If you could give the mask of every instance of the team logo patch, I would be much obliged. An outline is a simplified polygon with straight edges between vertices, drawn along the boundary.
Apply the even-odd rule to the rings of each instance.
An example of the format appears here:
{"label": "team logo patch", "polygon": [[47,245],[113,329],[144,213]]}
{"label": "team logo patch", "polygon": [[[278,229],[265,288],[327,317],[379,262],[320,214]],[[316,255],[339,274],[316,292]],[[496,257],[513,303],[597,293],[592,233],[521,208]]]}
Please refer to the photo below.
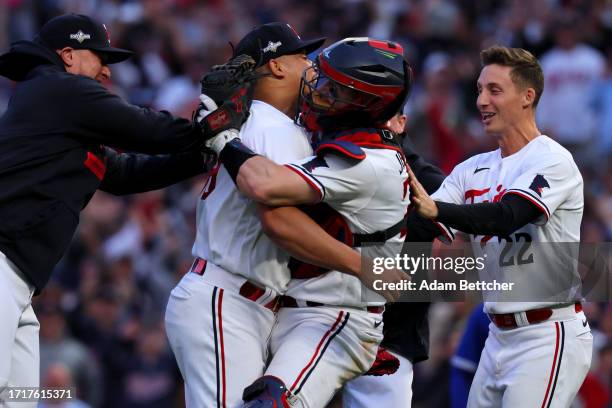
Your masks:
{"label": "team logo patch", "polygon": [[266,47],[261,50],[265,53],[268,52],[276,52],[279,46],[283,45],[282,44],[280,41],[276,42],[269,41]]}
{"label": "team logo patch", "polygon": [[541,197],[542,195],[542,190],[545,188],[550,188],[550,186],[548,182],[544,177],[543,175],[537,174],[529,187],[529,188],[535,192]]}
{"label": "team logo patch", "polygon": [[317,156],[310,161],[302,165],[302,167],[303,167],[310,172],[312,172],[315,168],[320,167],[329,167],[324,158]]}
{"label": "team logo patch", "polygon": [[80,29],[77,33],[71,34],[70,35],[70,39],[73,39],[79,42],[79,43],[83,43],[84,40],[88,40],[91,39],[91,35],[89,34],[85,34]]}

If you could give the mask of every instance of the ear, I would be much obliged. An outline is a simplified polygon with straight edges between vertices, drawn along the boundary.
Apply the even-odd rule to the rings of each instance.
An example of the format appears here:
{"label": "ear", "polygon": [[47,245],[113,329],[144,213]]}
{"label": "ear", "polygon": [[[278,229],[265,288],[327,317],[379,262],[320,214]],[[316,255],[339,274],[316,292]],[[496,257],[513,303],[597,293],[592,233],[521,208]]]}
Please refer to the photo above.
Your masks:
{"label": "ear", "polygon": [[272,75],[277,78],[283,78],[286,74],[285,75],[286,68],[282,60],[282,58],[274,58],[270,60],[269,60],[267,64],[269,70]]}
{"label": "ear", "polygon": [[73,48],[69,47],[65,47],[64,49],[58,50],[57,51],[65,66],[67,67],[71,67],[75,63],[74,59]]}
{"label": "ear", "polygon": [[407,122],[407,116],[404,114],[402,114],[398,116],[398,122],[403,131],[405,130]]}
{"label": "ear", "polygon": [[523,96],[523,108],[526,109],[529,107],[533,108],[535,100],[536,93],[534,88],[529,87],[524,91]]}

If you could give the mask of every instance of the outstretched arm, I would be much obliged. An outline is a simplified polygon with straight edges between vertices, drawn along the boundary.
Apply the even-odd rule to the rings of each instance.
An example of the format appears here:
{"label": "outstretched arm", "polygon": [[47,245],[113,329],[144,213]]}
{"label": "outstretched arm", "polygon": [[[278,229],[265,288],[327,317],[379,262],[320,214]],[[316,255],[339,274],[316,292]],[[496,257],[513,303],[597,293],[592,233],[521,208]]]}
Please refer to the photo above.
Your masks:
{"label": "outstretched arm", "polygon": [[[206,146],[216,153],[241,192],[249,198],[267,205],[274,206],[292,205],[317,203],[321,198],[317,190],[310,187],[308,183],[297,174],[289,169],[255,153],[240,141],[238,128],[230,128],[215,135],[206,142]],[[202,103],[198,109],[196,121],[201,124],[205,121],[214,122],[209,116],[218,105],[206,95],[201,95],[200,99]]]}
{"label": "outstretched arm", "polygon": [[503,236],[508,235],[527,224],[534,221],[542,215],[541,210],[528,200],[520,196],[512,194],[505,195],[499,202],[493,203],[461,204],[454,204],[434,201],[427,193],[411,171],[410,178],[411,198],[419,215],[424,218],[437,221],[451,227],[467,233],[479,235],[494,235]]}
{"label": "outstretched arm", "polygon": [[132,153],[119,153],[109,148],[104,148],[106,170],[101,181],[100,189],[115,195],[133,194],[163,188],[205,172],[210,169],[210,161],[206,161],[202,154],[196,151],[169,155],[148,155]]}
{"label": "outstretched arm", "polygon": [[[279,165],[262,156],[255,156],[245,161],[240,167],[235,180],[238,188],[243,194],[254,200],[270,206],[280,206],[315,203],[321,199],[318,191],[314,189],[299,175],[285,166]],[[228,168],[227,155],[223,155],[227,148],[222,153],[222,161]]]}

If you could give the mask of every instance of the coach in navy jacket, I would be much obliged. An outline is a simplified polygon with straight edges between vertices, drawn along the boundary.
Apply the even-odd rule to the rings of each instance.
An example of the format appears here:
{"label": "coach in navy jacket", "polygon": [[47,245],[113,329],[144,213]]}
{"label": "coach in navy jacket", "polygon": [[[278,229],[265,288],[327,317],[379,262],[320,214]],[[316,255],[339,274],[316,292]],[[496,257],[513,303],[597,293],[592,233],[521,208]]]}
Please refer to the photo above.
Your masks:
{"label": "coach in navy jacket", "polygon": [[[111,76],[107,64],[122,61],[130,56],[131,52],[111,47],[105,27],[85,16],[71,14],[54,18],[47,23],[34,41],[14,42],[9,52],[0,57],[0,75],[18,82],[5,113],[0,119],[0,250],[27,278],[37,291],[43,289],[54,267],[69,244],[79,220],[79,214],[98,188],[117,195],[157,189],[203,172],[205,168],[201,152],[202,141],[200,132],[189,120],[174,118],[167,112],[158,112],[128,104],[104,88],[98,81]],[[144,153],[149,155],[119,153],[111,148]],[[84,64],[101,64],[97,69]],[[74,55],[88,53],[84,59]]]}

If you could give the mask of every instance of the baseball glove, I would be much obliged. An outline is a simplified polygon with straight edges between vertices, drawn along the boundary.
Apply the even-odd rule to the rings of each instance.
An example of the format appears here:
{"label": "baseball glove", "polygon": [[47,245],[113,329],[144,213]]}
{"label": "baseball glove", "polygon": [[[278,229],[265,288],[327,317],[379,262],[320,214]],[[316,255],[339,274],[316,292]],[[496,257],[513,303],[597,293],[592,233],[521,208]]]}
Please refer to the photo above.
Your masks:
{"label": "baseball glove", "polygon": [[211,139],[223,131],[231,129],[239,129],[249,115],[255,80],[261,76],[254,71],[256,63],[249,55],[238,55],[224,64],[214,66],[201,80],[201,88],[202,94],[200,98],[202,102],[194,114],[194,120],[200,127],[206,139]]}
{"label": "baseball glove", "polygon": [[201,92],[209,97],[220,107],[224,102],[231,100],[237,94],[243,93],[246,89],[246,99],[248,102],[247,111],[250,107],[250,103],[252,98],[253,86],[254,81],[260,76],[254,71],[256,63],[250,56],[241,54],[220,65],[216,65],[212,67],[211,71],[204,75],[201,81]]}

